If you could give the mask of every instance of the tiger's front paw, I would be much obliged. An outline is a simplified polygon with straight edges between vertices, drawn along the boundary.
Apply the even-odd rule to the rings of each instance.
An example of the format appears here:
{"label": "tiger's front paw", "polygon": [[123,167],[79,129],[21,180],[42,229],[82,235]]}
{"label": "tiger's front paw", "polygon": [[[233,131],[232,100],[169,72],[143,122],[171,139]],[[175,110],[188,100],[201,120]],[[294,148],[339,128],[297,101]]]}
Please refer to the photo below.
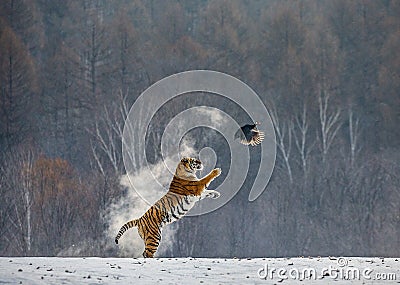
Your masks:
{"label": "tiger's front paw", "polygon": [[220,176],[220,175],[222,172],[223,171],[219,168],[215,168],[212,172],[213,176],[216,177]]}
{"label": "tiger's front paw", "polygon": [[214,190],[210,190],[209,194],[208,192],[206,196],[207,198],[216,199],[220,197],[220,193],[219,192]]}

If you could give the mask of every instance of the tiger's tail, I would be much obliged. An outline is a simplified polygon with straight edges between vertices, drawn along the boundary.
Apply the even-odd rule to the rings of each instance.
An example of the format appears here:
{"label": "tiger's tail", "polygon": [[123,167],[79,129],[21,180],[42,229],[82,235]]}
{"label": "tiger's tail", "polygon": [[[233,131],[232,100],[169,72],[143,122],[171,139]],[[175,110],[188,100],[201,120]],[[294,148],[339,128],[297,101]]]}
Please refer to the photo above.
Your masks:
{"label": "tiger's tail", "polygon": [[115,243],[118,244],[118,241],[123,234],[129,229],[138,225],[138,219],[136,219],[128,222],[121,227],[116,237],[115,238]]}

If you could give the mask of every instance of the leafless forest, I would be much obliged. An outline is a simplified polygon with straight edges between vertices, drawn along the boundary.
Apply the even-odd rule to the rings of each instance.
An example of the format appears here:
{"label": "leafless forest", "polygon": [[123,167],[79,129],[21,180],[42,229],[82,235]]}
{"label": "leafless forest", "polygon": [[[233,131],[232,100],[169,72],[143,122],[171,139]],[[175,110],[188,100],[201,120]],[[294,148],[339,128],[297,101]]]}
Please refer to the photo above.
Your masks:
{"label": "leafless forest", "polygon": [[[191,0],[95,0],[73,1],[35,0],[1,0],[0,8],[0,255],[32,256],[79,255],[118,256],[118,250],[105,234],[108,225],[107,210],[112,201],[123,198],[127,190],[119,183],[124,171],[121,154],[121,137],[124,120],[130,107],[143,90],[164,77],[181,71],[197,69],[217,70],[237,77],[255,90],[271,112],[275,127],[277,150],[276,166],[266,191],[255,202],[247,202],[248,192],[257,169],[257,147],[251,150],[252,159],[248,178],[237,196],[221,209],[203,216],[184,218],[177,223],[173,241],[163,256],[231,257],[340,255],[363,256],[400,256],[400,250],[400,1],[396,0],[286,0],[199,1]],[[153,120],[147,150],[150,162],[155,163],[160,159],[159,140],[167,118],[188,107],[212,102],[213,106],[223,109],[226,104],[223,98],[212,100],[205,94],[165,106]],[[218,148],[218,135],[199,129],[195,136],[197,148],[213,144],[218,157],[218,166],[224,169],[228,155],[222,145]],[[239,112],[239,108],[232,106],[231,112]],[[68,251],[76,246],[80,251]]]}

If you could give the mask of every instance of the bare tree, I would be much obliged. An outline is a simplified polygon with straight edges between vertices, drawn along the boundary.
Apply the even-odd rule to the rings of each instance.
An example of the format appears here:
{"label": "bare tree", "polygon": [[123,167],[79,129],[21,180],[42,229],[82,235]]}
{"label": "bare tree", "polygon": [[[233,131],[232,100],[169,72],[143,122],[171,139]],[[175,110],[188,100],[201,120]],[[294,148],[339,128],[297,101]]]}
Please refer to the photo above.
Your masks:
{"label": "bare tree", "polygon": [[356,156],[360,150],[359,144],[360,132],[359,124],[359,120],[358,118],[354,118],[353,110],[350,106],[349,111],[349,116],[348,120],[349,128],[350,148],[350,159],[351,167],[353,167],[355,162]]}
{"label": "bare tree", "polygon": [[[91,149],[94,165],[93,170],[98,170],[101,174],[98,180],[100,190],[97,192],[98,198],[101,202],[99,206],[101,212],[104,213],[108,204],[114,195],[118,192],[119,188],[115,184],[124,171],[122,151],[122,139],[125,121],[127,115],[129,110],[127,101],[128,93],[124,94],[120,90],[117,101],[109,107],[104,107],[103,115],[95,122],[94,132],[88,128],[87,131],[91,136]],[[102,226],[106,226],[105,220]]]}
{"label": "bare tree", "polygon": [[32,234],[34,225],[32,209],[34,188],[33,185],[33,167],[36,155],[30,148],[25,146],[27,149],[17,148],[7,154],[6,161],[0,167],[1,176],[4,178],[2,188],[8,189],[4,196],[10,199],[5,203],[9,205],[8,210],[4,214],[7,218],[10,229],[5,237],[10,246],[14,248],[16,252],[23,255],[27,255],[31,254],[33,241]]}
{"label": "bare tree", "polygon": [[326,157],[331,146],[337,134],[337,133],[341,126],[341,124],[339,120],[341,112],[339,108],[333,111],[328,110],[330,96],[328,92],[323,92],[321,91],[318,96],[319,117],[320,121],[319,120],[320,126],[320,133],[322,153],[322,160],[325,165]]}
{"label": "bare tree", "polygon": [[[106,164],[110,164],[115,174],[120,174],[123,172],[122,159],[122,150],[121,150],[123,131],[126,117],[129,111],[129,107],[127,102],[128,92],[124,95],[121,90],[120,90],[117,102],[110,107],[104,107],[103,115],[99,120],[95,122],[95,131],[93,132],[88,129],[88,132],[92,135],[93,139],[91,142],[92,153],[98,168],[103,175],[106,176]],[[105,162],[103,158],[105,155],[107,162]]]}
{"label": "bare tree", "polygon": [[307,108],[306,104],[303,104],[303,108],[302,112],[300,116],[296,117],[296,127],[293,128],[293,133],[296,146],[300,156],[301,165],[303,172],[304,181],[306,180],[307,174],[307,170],[309,157],[314,144],[307,146],[307,135],[309,131],[310,126],[307,117]]}

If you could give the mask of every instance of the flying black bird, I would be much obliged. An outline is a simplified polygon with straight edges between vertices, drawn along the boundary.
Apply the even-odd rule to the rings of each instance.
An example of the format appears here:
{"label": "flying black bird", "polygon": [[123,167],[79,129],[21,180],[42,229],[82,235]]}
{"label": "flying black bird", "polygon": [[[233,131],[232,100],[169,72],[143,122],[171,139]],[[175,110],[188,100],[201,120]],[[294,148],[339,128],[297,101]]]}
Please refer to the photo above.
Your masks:
{"label": "flying black bird", "polygon": [[243,126],[235,133],[234,138],[235,139],[240,139],[240,143],[244,144],[245,145],[250,145],[255,146],[259,144],[263,141],[265,135],[264,132],[259,131],[257,127],[260,123],[258,122],[253,123],[255,124],[247,124]]}

